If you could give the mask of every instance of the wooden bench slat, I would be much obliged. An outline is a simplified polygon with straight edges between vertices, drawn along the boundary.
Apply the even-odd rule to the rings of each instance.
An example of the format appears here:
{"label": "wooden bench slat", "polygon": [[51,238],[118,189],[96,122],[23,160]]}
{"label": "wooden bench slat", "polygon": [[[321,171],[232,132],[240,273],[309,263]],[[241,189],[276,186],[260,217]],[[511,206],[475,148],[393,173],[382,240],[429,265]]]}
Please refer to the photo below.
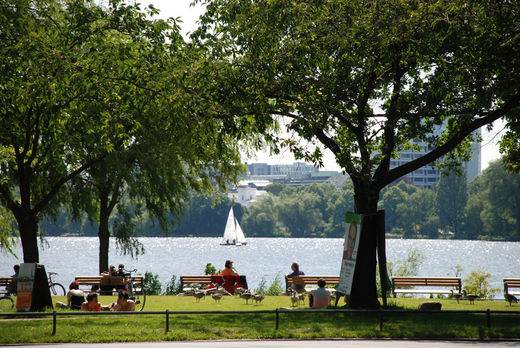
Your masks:
{"label": "wooden bench slat", "polygon": [[409,294],[450,294],[451,290],[441,289],[396,289],[396,287],[449,287],[456,288],[460,293],[462,286],[461,278],[455,277],[392,277],[392,291],[395,298],[397,294],[411,293]]}
{"label": "wooden bench slat", "polygon": [[327,285],[335,285],[339,284],[339,276],[330,276],[332,275],[324,276],[312,275],[290,276],[286,275],[285,278],[287,287],[290,285],[317,285],[318,279],[324,279]]}
{"label": "wooden bench slat", "polygon": [[504,287],[504,291],[506,294],[513,295],[520,295],[520,292],[516,291],[510,291],[510,288],[520,288],[520,279],[518,278],[505,278],[503,279]]}

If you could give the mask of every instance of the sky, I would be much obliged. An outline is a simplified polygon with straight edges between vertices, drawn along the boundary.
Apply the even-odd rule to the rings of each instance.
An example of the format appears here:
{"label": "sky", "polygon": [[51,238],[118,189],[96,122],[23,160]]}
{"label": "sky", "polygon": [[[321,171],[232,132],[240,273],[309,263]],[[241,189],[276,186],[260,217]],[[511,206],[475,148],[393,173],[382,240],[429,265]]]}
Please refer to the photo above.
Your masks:
{"label": "sky", "polygon": [[[180,25],[185,36],[197,28],[197,20],[204,10],[203,6],[199,4],[195,6],[189,6],[194,0],[142,0],[137,2],[141,4],[143,8],[151,4],[161,12],[160,17],[165,18],[171,17],[175,18],[179,17],[182,22]],[[500,156],[497,144],[503,133],[504,126],[502,122],[496,122],[492,130],[488,131],[484,129],[482,131],[481,156],[482,171],[486,168],[490,162],[499,158]],[[270,155],[268,151],[258,151],[254,157],[247,158],[243,158],[244,161],[250,163],[259,162],[263,162],[271,164],[290,164],[296,161],[289,150],[284,150],[280,155],[274,156]],[[320,170],[330,170],[341,171],[340,167],[336,164],[333,154],[325,148],[324,167]]]}

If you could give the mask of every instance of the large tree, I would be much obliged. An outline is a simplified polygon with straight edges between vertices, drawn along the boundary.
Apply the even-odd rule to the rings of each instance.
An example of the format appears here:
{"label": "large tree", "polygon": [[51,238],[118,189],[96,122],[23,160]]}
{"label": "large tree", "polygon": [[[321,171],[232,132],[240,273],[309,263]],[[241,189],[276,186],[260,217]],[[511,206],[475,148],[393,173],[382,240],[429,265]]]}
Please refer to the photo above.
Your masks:
{"label": "large tree", "polygon": [[[483,2],[462,0],[425,2],[414,0],[343,0],[297,1],[205,0],[206,9],[197,38],[207,47],[221,69],[227,69],[229,95],[239,96],[239,101],[228,112],[248,118],[250,114],[262,119],[279,116],[285,117],[289,129],[312,144],[320,143],[334,153],[337,162],[352,179],[356,212],[370,216],[377,211],[380,190],[395,180],[443,156],[445,163],[459,155],[466,158],[471,132],[506,115],[519,115],[520,58],[518,54],[520,25],[519,3],[500,0]],[[378,307],[375,280],[376,254],[376,232],[368,218],[361,240],[351,299],[352,307]],[[403,148],[418,148],[414,138],[428,142],[424,155],[390,170],[390,160]],[[299,157],[321,162],[320,150],[310,151],[292,138],[284,141]],[[230,106],[230,102],[222,102],[223,107]]]}
{"label": "large tree", "polygon": [[486,234],[492,238],[502,238],[516,241],[520,239],[520,174],[506,170],[507,163],[504,158],[490,164],[483,174],[481,180],[480,195],[483,200],[484,209],[481,213],[481,217],[484,223]]}
{"label": "large tree", "polygon": [[461,231],[464,220],[464,214],[468,199],[467,190],[466,168],[460,168],[455,172],[450,173],[441,177],[437,185],[436,203],[436,207],[438,214],[440,227],[444,230],[445,233],[453,233],[457,236]]}
{"label": "large tree", "polygon": [[53,214],[64,199],[66,184],[122,146],[130,144],[139,125],[125,110],[127,98],[131,98],[134,90],[147,87],[134,84],[133,77],[145,72],[137,65],[124,65],[133,54],[137,42],[148,45],[150,53],[154,50],[155,27],[148,22],[135,6],[128,6],[117,0],[111,1],[108,8],[103,8],[88,0],[68,1],[19,0],[0,2],[0,65],[2,69],[0,76],[0,154],[0,203],[12,212],[19,229],[25,262],[39,262],[38,240],[38,224],[44,216]]}
{"label": "large tree", "polygon": [[[108,261],[110,236],[116,237],[117,244],[122,253],[138,254],[143,251],[142,246],[134,236],[139,217],[146,216],[152,219],[165,231],[179,220],[190,190],[200,193],[212,191],[216,188],[225,189],[227,184],[236,179],[242,168],[236,138],[230,136],[222,121],[207,111],[209,107],[196,100],[198,90],[192,86],[201,81],[192,81],[190,70],[200,58],[184,41],[177,26],[167,22],[150,20],[145,23],[154,30],[146,39],[132,43],[132,55],[119,57],[125,70],[133,71],[131,81],[140,88],[125,89],[124,116],[133,119],[138,125],[133,132],[131,140],[118,147],[101,161],[92,166],[73,180],[71,206],[75,217],[80,218],[84,210],[91,220],[97,222],[100,246],[99,255],[99,272],[108,270]],[[129,46],[123,34],[112,41]],[[102,51],[111,51],[111,47],[98,47]],[[116,209],[118,213],[116,219],[110,219]],[[135,15],[144,17],[145,13],[136,11]],[[142,27],[142,35],[146,35],[146,27]],[[118,88],[111,91],[117,94]]]}

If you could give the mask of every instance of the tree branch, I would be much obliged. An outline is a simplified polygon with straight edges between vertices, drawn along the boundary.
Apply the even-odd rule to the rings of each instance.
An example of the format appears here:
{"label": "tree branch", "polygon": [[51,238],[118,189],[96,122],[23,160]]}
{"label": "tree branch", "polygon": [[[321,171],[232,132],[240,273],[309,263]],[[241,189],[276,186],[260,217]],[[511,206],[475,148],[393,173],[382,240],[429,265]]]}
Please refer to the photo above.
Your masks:
{"label": "tree branch", "polygon": [[67,175],[63,177],[54,184],[49,191],[32,210],[32,211],[37,213],[41,211],[51,200],[58,192],[63,185],[71,179],[78,175],[82,172],[88,168],[104,159],[108,154],[108,152],[105,152],[92,160],[87,162],[78,168]]}
{"label": "tree branch", "polygon": [[379,175],[377,183],[380,189],[401,177],[434,161],[450,152],[458,145],[469,135],[474,131],[485,125],[490,124],[501,117],[505,116],[510,111],[514,108],[519,106],[520,102],[516,100],[517,99],[513,97],[500,108],[489,113],[485,116],[479,118],[468,125],[462,128],[451,137],[447,142],[421,157],[391,170],[385,175]]}

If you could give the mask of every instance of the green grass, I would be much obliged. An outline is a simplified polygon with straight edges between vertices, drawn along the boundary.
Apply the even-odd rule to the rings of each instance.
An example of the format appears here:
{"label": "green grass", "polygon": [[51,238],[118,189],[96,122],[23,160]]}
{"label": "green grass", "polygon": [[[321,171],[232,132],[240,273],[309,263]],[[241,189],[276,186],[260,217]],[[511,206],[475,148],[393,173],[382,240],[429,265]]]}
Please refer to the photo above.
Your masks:
{"label": "green grass", "polygon": [[[150,315],[75,317],[58,317],[56,335],[51,337],[52,323],[51,319],[0,319],[0,344],[48,342],[94,342],[178,340],[261,338],[378,338],[382,337],[407,338],[478,338],[482,339],[503,338],[520,338],[520,327],[517,315],[492,315],[491,328],[487,329],[487,319],[485,314],[457,313],[443,314],[427,313],[386,313],[384,319],[383,331],[379,331],[379,318],[377,314],[343,313],[302,313],[296,309],[288,313],[280,313],[280,328],[275,330],[275,314],[270,313],[236,314],[226,314],[170,315],[170,331],[165,334],[165,316]],[[245,301],[235,297],[225,297],[219,305],[209,297],[198,302],[192,297],[170,296],[152,296],[147,299],[145,310],[156,311],[185,311],[270,310],[283,307],[291,307],[290,298],[282,296],[266,298],[262,304],[245,304]],[[502,301],[478,301],[471,305],[467,301],[435,300],[441,302],[444,310],[493,310],[520,311],[520,305],[510,306]],[[427,299],[398,298],[389,300],[390,307],[396,309],[417,309],[418,305]],[[100,303],[107,304],[114,301],[116,297],[100,296]],[[56,297],[52,300],[64,300],[64,298]],[[307,308],[302,305],[298,308]]]}

